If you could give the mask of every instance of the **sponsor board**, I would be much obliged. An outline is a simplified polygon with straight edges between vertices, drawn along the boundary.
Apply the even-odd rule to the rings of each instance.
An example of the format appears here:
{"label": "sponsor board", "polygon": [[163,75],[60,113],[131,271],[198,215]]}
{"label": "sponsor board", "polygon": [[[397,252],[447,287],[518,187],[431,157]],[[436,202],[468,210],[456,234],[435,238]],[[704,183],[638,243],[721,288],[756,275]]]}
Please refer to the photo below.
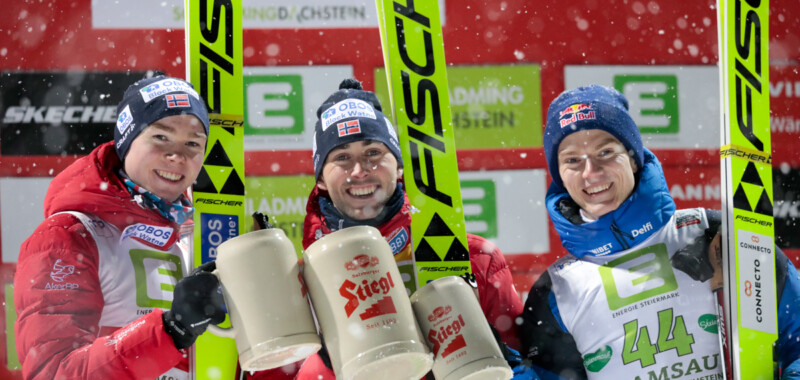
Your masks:
{"label": "sponsor board", "polygon": [[97,146],[113,139],[113,133],[117,120],[117,106],[128,86],[144,76],[144,72],[106,72],[56,71],[50,72],[3,72],[0,76],[0,152],[3,156],[87,154]]}
{"label": "sponsor board", "polygon": [[642,133],[643,143],[649,148],[715,148],[719,146],[719,113],[718,70],[715,66],[572,66],[566,65],[565,70],[565,88],[569,89],[588,84],[599,84],[615,88],[624,94],[629,101],[630,114]]}
{"label": "sponsor board", "polygon": [[533,253],[542,254],[550,251],[547,213],[544,202],[546,187],[546,174],[544,169],[530,170],[485,171],[475,172],[459,172],[467,232],[481,236],[493,242],[506,254]]}
{"label": "sponsor board", "polygon": [[342,80],[353,76],[352,66],[325,66],[252,67],[244,68],[243,77],[244,87],[245,151],[296,150],[306,150],[312,146],[317,107],[332,93],[338,89],[338,85]]}
{"label": "sponsor board", "polygon": [[2,242],[2,263],[17,263],[21,245],[34,231],[43,220],[44,210],[43,203],[51,178],[39,178],[33,177],[29,178],[1,177],[0,182],[0,230],[0,242]]}
{"label": "sponsor board", "polygon": [[[246,177],[245,182],[245,215],[250,215],[257,210],[270,217],[270,223],[283,230],[297,251],[298,258],[302,258],[302,235],[308,197],[315,184],[314,175],[304,176],[280,176]],[[250,231],[253,225],[252,218],[245,218],[245,230]]]}
{"label": "sponsor board", "polygon": [[[295,0],[291,2],[285,2],[273,0],[243,0],[241,18],[243,29],[321,29],[344,28],[377,28],[378,24],[376,9],[372,2],[356,2],[345,0]],[[135,2],[91,0],[92,28],[97,29],[183,29],[185,13],[182,0],[140,0]],[[444,0],[439,0],[440,9],[444,9]],[[445,23],[443,11],[441,24]]]}
{"label": "sponsor board", "polygon": [[718,166],[693,166],[684,165],[680,166],[667,166],[663,167],[670,193],[678,209],[701,207],[718,210],[720,207],[721,197],[720,174]]}
{"label": "sponsor board", "polygon": [[[774,191],[774,223],[776,243],[780,248],[787,248],[796,249],[800,248],[800,234],[797,233],[797,226],[800,225],[800,169],[780,168],[782,169],[773,171]],[[797,258],[793,259],[797,264]]]}
{"label": "sponsor board", "polygon": [[787,65],[785,66],[774,66],[770,65],[770,122],[773,142],[777,145],[784,141],[797,141],[800,137],[800,79],[797,74],[800,66]]}
{"label": "sponsor board", "polygon": [[[544,170],[515,170],[507,171],[460,172],[466,227],[466,231],[486,238],[496,244],[507,255],[527,253],[543,254],[550,251],[547,214],[543,203],[546,179]],[[315,183],[313,176],[279,176],[247,177],[245,181],[246,192],[245,201],[246,216],[258,211],[270,216],[270,222],[284,231],[297,250],[298,257],[302,257],[302,230],[306,213],[305,209],[308,197]],[[390,236],[389,244],[403,248],[408,237],[405,229]],[[245,230],[251,230],[252,218],[245,218]],[[523,186],[527,191],[518,191]]]}
{"label": "sponsor board", "polygon": [[[463,67],[453,66],[447,67],[448,87],[453,125],[455,130],[455,144],[458,149],[485,149],[498,148],[541,147],[542,141],[541,87],[540,69],[539,65],[483,65]],[[389,99],[385,70],[380,68],[375,71],[375,91],[384,106],[387,116],[393,112]]]}

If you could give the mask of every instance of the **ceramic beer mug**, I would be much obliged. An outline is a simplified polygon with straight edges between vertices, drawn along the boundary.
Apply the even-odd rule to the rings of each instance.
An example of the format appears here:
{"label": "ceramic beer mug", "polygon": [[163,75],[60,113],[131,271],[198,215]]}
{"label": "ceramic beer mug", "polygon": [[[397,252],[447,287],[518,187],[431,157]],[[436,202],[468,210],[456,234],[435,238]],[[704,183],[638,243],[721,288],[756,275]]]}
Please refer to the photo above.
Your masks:
{"label": "ceramic beer mug", "polygon": [[448,276],[430,282],[415,292],[410,299],[418,322],[431,350],[435,356],[433,368],[434,377],[438,380],[455,380],[460,379],[479,380],[507,380],[512,378],[513,372],[506,362],[483,313],[472,287],[461,278],[454,276]]}
{"label": "ceramic beer mug", "polygon": [[281,229],[271,228],[247,233],[226,241],[218,247],[215,274],[220,280],[232,327],[227,330],[210,324],[208,330],[213,334],[235,339],[238,351],[241,368],[248,371],[264,370],[277,367],[304,359],[319,350],[321,346],[305,292],[294,247]]}
{"label": "ceramic beer mug", "polygon": [[414,317],[410,302],[389,245],[377,229],[367,226],[357,226],[340,230],[323,237],[307,248],[303,256],[305,267],[303,274],[337,380],[420,379],[431,369],[433,361],[424,344]]}

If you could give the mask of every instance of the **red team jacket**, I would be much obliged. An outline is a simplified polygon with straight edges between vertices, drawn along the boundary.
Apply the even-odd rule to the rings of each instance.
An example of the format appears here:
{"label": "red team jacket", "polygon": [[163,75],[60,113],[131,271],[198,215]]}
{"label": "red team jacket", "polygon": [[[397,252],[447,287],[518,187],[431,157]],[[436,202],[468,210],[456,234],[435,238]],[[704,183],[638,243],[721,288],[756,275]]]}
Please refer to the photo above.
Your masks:
{"label": "red team jacket", "polygon": [[16,345],[24,377],[28,379],[154,379],[175,367],[187,370],[187,361],[163,328],[162,310],[156,309],[145,315],[130,315],[130,323],[125,326],[106,326],[101,329],[100,322],[105,303],[98,274],[100,266],[98,248],[86,227],[75,215],[58,212],[75,211],[96,216],[94,220],[112,224],[120,231],[137,222],[175,231],[164,243],[168,249],[178,242],[179,226],[167,220],[155,211],[144,209],[137,205],[115,173],[121,165],[112,142],[100,146],[68,167],[51,181],[44,204],[45,220],[22,245],[14,282],[14,299],[18,318],[15,325]]}
{"label": "red team jacket", "polygon": [[[472,270],[476,278],[481,307],[488,321],[496,327],[505,343],[518,350],[520,345],[517,333],[516,318],[522,314],[523,306],[513,284],[511,273],[501,252],[494,244],[479,236],[468,234],[467,238]],[[327,196],[323,190],[315,187],[310,196],[307,205],[307,214],[304,225],[303,242],[304,249],[322,236],[332,232],[326,225],[318,203],[318,196]],[[315,354],[304,362],[297,376],[297,380],[328,380],[335,379],[334,373],[323,364],[320,356]],[[408,197],[404,195],[405,199],[400,212],[387,222],[378,227],[384,237],[394,236],[401,227],[408,234],[411,220]],[[405,250],[411,243],[411,239],[407,239]]]}

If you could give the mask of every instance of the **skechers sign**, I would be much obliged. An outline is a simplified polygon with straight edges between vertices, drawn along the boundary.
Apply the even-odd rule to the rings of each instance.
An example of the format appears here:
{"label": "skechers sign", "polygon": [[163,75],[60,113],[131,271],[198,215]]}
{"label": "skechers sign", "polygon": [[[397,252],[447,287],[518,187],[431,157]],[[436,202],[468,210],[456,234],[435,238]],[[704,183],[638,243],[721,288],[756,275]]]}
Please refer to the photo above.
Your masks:
{"label": "skechers sign", "polygon": [[[117,106],[126,88],[131,84],[144,76],[145,72],[92,72],[66,71],[62,72],[1,72],[0,77],[0,149],[3,156],[38,155],[85,155],[97,146],[113,139],[113,132],[118,121]],[[122,118],[119,125],[126,127],[131,124],[127,118]]]}
{"label": "skechers sign", "polygon": [[719,147],[719,111],[718,70],[716,66],[580,66],[565,66],[565,88],[573,88],[594,83],[618,89],[628,100],[630,114],[651,149],[688,149],[715,148]]}

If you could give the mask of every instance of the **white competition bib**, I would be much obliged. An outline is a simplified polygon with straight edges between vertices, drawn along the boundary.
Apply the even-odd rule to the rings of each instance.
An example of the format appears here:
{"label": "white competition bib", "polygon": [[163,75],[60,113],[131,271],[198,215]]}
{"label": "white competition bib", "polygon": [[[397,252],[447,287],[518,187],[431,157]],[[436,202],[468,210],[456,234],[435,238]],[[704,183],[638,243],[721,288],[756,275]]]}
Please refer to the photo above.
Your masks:
{"label": "white competition bib", "polygon": [[688,275],[672,267],[670,259],[680,249],[693,242],[709,225],[703,209],[678,210],[666,225],[641,244],[628,250],[601,257],[585,257],[579,260],[571,255],[564,256],[548,268],[562,321],[575,340],[590,379],[674,379],[721,378],[721,369],[715,304],[709,281],[703,283],[692,280]]}

